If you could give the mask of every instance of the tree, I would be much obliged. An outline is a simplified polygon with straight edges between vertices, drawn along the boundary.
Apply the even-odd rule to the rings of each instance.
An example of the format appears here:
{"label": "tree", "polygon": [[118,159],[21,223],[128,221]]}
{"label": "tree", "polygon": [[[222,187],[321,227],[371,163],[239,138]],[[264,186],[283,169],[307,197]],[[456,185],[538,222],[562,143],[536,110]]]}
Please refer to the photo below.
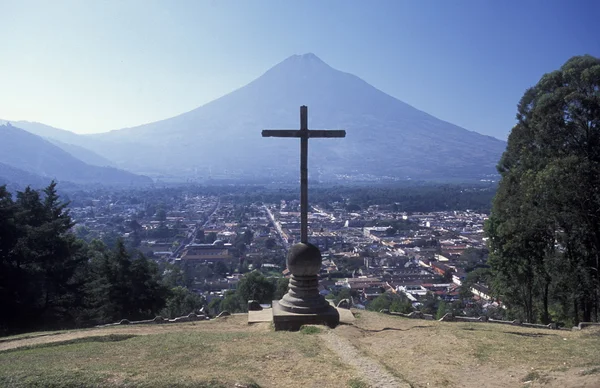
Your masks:
{"label": "tree", "polygon": [[421,302],[420,311],[425,314],[435,314],[436,311],[438,307],[438,300],[435,295],[428,291],[424,298],[419,302]]}
{"label": "tree", "polygon": [[65,203],[61,201],[56,190],[56,183],[54,181],[40,193],[28,187],[23,192],[18,192],[14,202],[4,186],[0,187],[0,301],[3,307],[3,318],[0,318],[0,331],[24,330],[45,327],[50,328],[74,324],[83,303],[83,279],[81,275],[85,270],[87,264],[84,253],[84,243],[76,238],[70,229],[74,226]]}
{"label": "tree", "polygon": [[215,274],[220,275],[218,276],[224,277],[226,276],[229,270],[228,266],[222,261],[216,261],[215,265],[214,266],[214,270]]}
{"label": "tree", "polygon": [[164,222],[166,219],[166,211],[163,209],[165,208],[159,208],[156,212],[156,219],[159,221]]}
{"label": "tree", "polygon": [[348,204],[346,207],[346,211],[351,212],[356,212],[361,210],[361,208],[358,204],[352,203],[354,204]]}
{"label": "tree", "polygon": [[173,318],[190,314],[196,312],[204,306],[204,299],[199,295],[192,292],[184,287],[179,286],[171,289],[168,298],[167,297],[165,308],[160,312],[163,317]]}
{"label": "tree", "polygon": [[271,303],[275,290],[275,284],[265,277],[258,271],[253,271],[243,276],[240,280],[237,287],[237,293],[240,299],[245,303],[250,300],[256,300],[260,303]]}
{"label": "tree", "polygon": [[236,243],[234,247],[235,249],[239,255],[239,256],[243,256],[246,252],[247,251],[247,247],[245,243],[241,241],[240,241]]}
{"label": "tree", "polygon": [[471,300],[473,295],[471,291],[471,287],[476,284],[483,284],[487,286],[490,284],[491,277],[491,273],[489,268],[477,268],[467,274],[465,278],[462,282],[460,289],[459,294],[460,299],[464,302]]}
{"label": "tree", "polygon": [[231,313],[243,312],[247,312],[247,302],[244,302],[240,297],[240,295],[235,292],[231,291],[227,291],[220,305],[220,311],[227,311]]}
{"label": "tree", "polygon": [[405,296],[398,294],[390,292],[385,292],[380,295],[367,304],[367,309],[373,311],[380,311],[386,309],[393,312],[398,312],[407,313],[412,311],[412,306],[409,300]]}
{"label": "tree", "polygon": [[452,282],[454,270],[450,268],[444,271],[443,280],[448,283],[450,283]]}
{"label": "tree", "polygon": [[140,246],[141,242],[141,234],[143,230],[142,226],[138,221],[134,219],[129,222],[129,227],[132,231],[130,236],[131,242],[132,247],[136,248]]}
{"label": "tree", "polygon": [[353,291],[350,288],[344,287],[337,294],[334,299],[334,303],[337,305],[341,300],[347,299],[352,300],[352,297],[357,295],[352,295]]}
{"label": "tree", "polygon": [[207,308],[209,313],[214,316],[214,315],[218,315],[222,310],[221,309],[222,299],[218,298],[213,298],[209,303]]}
{"label": "tree", "polygon": [[273,238],[269,238],[265,240],[265,247],[268,249],[274,249],[277,245],[276,240]]}
{"label": "tree", "polygon": [[205,243],[210,244],[217,240],[217,235],[215,232],[211,232],[206,235],[205,238]]}
{"label": "tree", "polygon": [[388,310],[391,303],[391,300],[384,294],[382,294],[377,297],[368,303],[367,308],[368,310],[372,311],[376,311],[378,312],[385,309]]}
{"label": "tree", "polygon": [[17,217],[18,208],[5,186],[0,186],[0,302],[3,312],[0,316],[0,335],[11,331],[18,327],[22,312],[20,306],[24,297],[27,292],[26,285],[26,281],[27,273],[20,258],[15,253],[15,248],[22,232],[19,225],[19,221]]}
{"label": "tree", "polygon": [[251,231],[252,230],[246,229],[243,234],[242,241],[247,245],[248,245],[252,242],[253,238],[253,232]]}
{"label": "tree", "polygon": [[442,318],[447,312],[447,305],[445,301],[443,300],[441,300],[438,305],[438,307],[436,313],[436,317],[434,317],[438,320]]}
{"label": "tree", "polygon": [[161,281],[157,265],[141,255],[136,259],[132,259],[122,240],[118,240],[116,247],[112,250],[103,249],[91,261],[92,268],[87,292],[90,303],[90,319],[98,323],[123,319],[128,319],[132,320],[153,318],[165,305],[168,293],[168,289]]}
{"label": "tree", "polygon": [[274,300],[279,300],[287,293],[289,285],[289,278],[279,278],[277,281],[276,289],[274,294],[273,297]]}
{"label": "tree", "polygon": [[147,217],[152,217],[155,215],[156,211],[156,207],[152,204],[149,204],[146,206],[145,213]]}
{"label": "tree", "polygon": [[[551,320],[551,310],[560,311],[559,319],[567,318],[574,324],[581,320],[598,320],[600,305],[600,65],[600,59],[588,55],[571,58],[558,70],[543,76],[538,84],[526,91],[518,106],[517,123],[509,136],[507,148],[498,166],[502,178],[493,202],[492,212],[486,227],[491,249],[489,262],[492,272],[492,287],[513,314],[530,322]],[[558,308],[551,309],[553,302]]]}
{"label": "tree", "polygon": [[187,287],[185,273],[181,266],[177,264],[167,264],[164,269],[163,277],[162,278],[162,282],[167,288],[172,289],[178,287]]}
{"label": "tree", "polygon": [[157,314],[165,305],[169,290],[162,284],[156,263],[148,259],[140,253],[137,258],[132,261],[130,282],[131,286],[132,310],[130,314],[131,319],[138,319],[151,318]]}
{"label": "tree", "polygon": [[393,294],[392,300],[389,309],[392,312],[398,312],[406,314],[410,313],[414,310],[411,302],[408,298],[403,295],[399,294]]}

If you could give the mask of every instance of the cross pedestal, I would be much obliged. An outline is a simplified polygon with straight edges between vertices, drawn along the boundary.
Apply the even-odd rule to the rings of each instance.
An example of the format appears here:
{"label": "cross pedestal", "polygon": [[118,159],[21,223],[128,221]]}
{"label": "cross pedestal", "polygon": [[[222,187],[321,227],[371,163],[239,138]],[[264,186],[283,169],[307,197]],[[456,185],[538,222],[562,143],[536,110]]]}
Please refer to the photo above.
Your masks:
{"label": "cross pedestal", "polygon": [[321,265],[321,254],[317,247],[308,243],[298,243],[293,246],[288,253],[286,263],[288,268],[292,274],[287,292],[280,301],[273,301],[272,305],[273,319],[275,330],[299,330],[302,325],[311,324],[322,324],[334,328],[339,322],[339,313],[318,291],[318,275]]}
{"label": "cross pedestal", "polygon": [[301,141],[301,180],[301,243],[296,244],[289,250],[286,261],[287,266],[292,274],[288,291],[280,301],[273,301],[272,308],[275,330],[299,330],[302,325],[311,324],[322,324],[332,327],[338,326],[340,318],[338,311],[325,300],[318,290],[318,274],[320,270],[322,261],[319,249],[308,242],[308,170],[307,166],[308,152],[308,139],[317,137],[324,138],[345,137],[345,130],[308,130],[307,107],[303,105],[300,109],[301,117],[301,130],[266,130],[262,132],[263,137],[298,137]]}

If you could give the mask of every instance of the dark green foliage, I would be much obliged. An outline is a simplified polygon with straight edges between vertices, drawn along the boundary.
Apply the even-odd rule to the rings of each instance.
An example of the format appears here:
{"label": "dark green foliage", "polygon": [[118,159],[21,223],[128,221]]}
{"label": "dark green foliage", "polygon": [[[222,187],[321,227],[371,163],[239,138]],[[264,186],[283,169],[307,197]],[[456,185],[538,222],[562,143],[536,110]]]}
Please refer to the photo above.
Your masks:
{"label": "dark green foliage", "polygon": [[271,304],[275,294],[283,293],[287,292],[287,281],[280,279],[276,283],[271,279],[266,278],[261,272],[255,270],[244,275],[239,282],[236,291],[230,291],[226,292],[222,300],[216,299],[211,300],[208,306],[209,312],[214,315],[222,311],[227,311],[231,313],[242,312],[247,312],[247,305],[248,301],[253,300],[266,304]]}
{"label": "dark green foliage", "polygon": [[237,293],[242,301],[256,300],[260,303],[271,303],[275,289],[274,283],[265,277],[258,271],[254,271],[244,275],[238,284],[237,289]]}
{"label": "dark green foliage", "polygon": [[272,249],[276,247],[277,245],[277,243],[275,239],[273,238],[268,238],[265,242],[265,247],[268,249]]}
{"label": "dark green foliage", "polygon": [[[474,211],[489,212],[491,202],[496,190],[496,183],[465,183],[447,184],[428,182],[411,181],[394,184],[387,184],[363,186],[309,186],[309,197],[312,203],[329,210],[333,209],[332,205],[337,202],[345,208],[348,204],[354,212],[372,205],[379,205],[394,212],[422,212],[452,210],[464,210],[469,209]],[[291,201],[299,199],[298,191],[296,186],[286,186],[282,188],[272,189],[257,185],[239,186],[234,187],[228,186],[204,186],[196,188],[193,194],[210,195],[218,195],[228,201],[243,204],[258,203],[277,203],[282,200]]]}
{"label": "dark green foliage", "polygon": [[155,215],[156,219],[161,222],[166,220],[166,213],[165,209],[161,207],[161,208],[158,209]]}
{"label": "dark green foliage", "polygon": [[362,208],[358,205],[354,203],[350,204],[349,203],[346,207],[346,211],[350,212],[354,212],[362,210],[360,209]]}
{"label": "dark green foliage", "polygon": [[420,311],[425,314],[435,314],[438,308],[438,304],[439,302],[435,295],[429,292],[428,292],[422,300],[420,300],[421,305],[419,308]]}
{"label": "dark green foliage", "polygon": [[441,319],[448,311],[448,307],[445,301],[441,300],[438,304],[437,310],[436,312],[435,319]]}
{"label": "dark green foliage", "polygon": [[118,240],[117,245],[114,250],[104,250],[90,261],[90,281],[87,288],[87,292],[92,313],[90,318],[97,323],[116,321],[123,319],[135,320],[153,318],[165,305],[168,289],[162,282],[158,272],[158,267],[155,263],[150,261],[142,255],[134,259],[128,253],[122,240]]}
{"label": "dark green foliage", "polygon": [[406,184],[396,187],[366,187],[336,188],[330,191],[323,190],[311,194],[311,200],[318,201],[329,196],[338,195],[343,192],[348,198],[347,202],[352,206],[353,211],[364,209],[371,205],[388,205],[390,210],[400,212],[415,212],[472,209],[470,210],[489,212],[490,203],[495,191],[495,185],[485,184],[459,185],[447,184]]}
{"label": "dark green foliage", "polygon": [[409,313],[413,311],[412,305],[408,299],[404,296],[396,293],[387,292],[380,295],[369,303],[368,302],[367,309],[373,311],[380,311],[386,309],[393,312]]}
{"label": "dark green foliage", "polygon": [[225,277],[229,271],[229,269],[226,264],[221,261],[217,261],[214,265],[214,273],[222,277]]}
{"label": "dark green foliage", "polygon": [[287,293],[289,284],[289,278],[281,278],[277,280],[277,283],[274,295],[273,294],[273,298],[274,300],[278,300],[280,299]]}
{"label": "dark green foliage", "polygon": [[207,308],[208,308],[208,312],[212,315],[217,315],[221,310],[222,312],[221,307],[222,299],[218,298],[215,298],[211,300],[210,301]]}
{"label": "dark green foliage", "polygon": [[81,273],[85,260],[83,245],[70,231],[73,225],[65,204],[60,202],[56,190],[56,185],[53,181],[43,192],[43,195],[29,188],[18,194],[15,202],[4,187],[0,187],[0,304],[3,310],[0,320],[0,331],[12,331],[18,329],[26,329],[40,326],[53,327],[64,325],[74,320],[74,315],[82,303],[81,293],[84,280]]}
{"label": "dark green foliage", "polygon": [[253,238],[253,233],[251,230],[247,229],[248,230],[245,230],[242,236],[243,240],[244,243],[248,245],[249,244],[252,242]]}
{"label": "dark green foliage", "polygon": [[481,283],[486,285],[490,284],[491,278],[491,272],[489,268],[477,268],[467,274],[465,279],[462,282],[460,289],[460,296],[461,300],[466,301],[471,299],[473,294],[469,289],[475,284]]}
{"label": "dark green foliage", "polygon": [[181,264],[167,264],[164,269],[162,280],[163,283],[167,288],[172,289],[178,287],[184,287],[188,286],[188,276],[187,278],[186,273],[182,268],[182,266],[185,266],[185,263]]}
{"label": "dark green foliage", "polygon": [[227,311],[231,313],[243,312],[247,312],[247,301],[245,302],[240,296],[240,295],[233,291],[227,291],[225,294],[223,299],[220,304],[220,311]]}
{"label": "dark green foliage", "polygon": [[513,316],[532,322],[538,321],[565,320],[572,324],[599,319],[600,293],[600,59],[589,56],[572,57],[558,70],[543,76],[537,85],[526,91],[518,106],[517,123],[510,135],[507,148],[498,166],[502,179],[493,203],[492,214],[486,227],[490,240],[491,255],[488,262],[492,268],[493,288]]}
{"label": "dark green foliage", "polygon": [[160,312],[161,316],[168,318],[173,318],[195,313],[204,306],[205,302],[203,297],[190,291],[190,290],[184,287],[179,286],[171,289],[167,299],[165,308]]}
{"label": "dark green foliage", "polygon": [[113,252],[98,240],[86,243],[71,232],[74,226],[65,203],[61,202],[56,190],[56,183],[52,183],[40,193],[29,188],[17,193],[15,201],[4,186],[0,186],[0,305],[2,309],[0,316],[0,333],[7,333],[32,330],[74,327],[112,319],[153,317],[163,306],[168,289],[162,285],[156,264],[142,256],[132,260],[122,241],[117,239]]}
{"label": "dark green foliage", "polygon": [[210,232],[209,234],[205,236],[205,243],[210,244],[212,244],[217,238],[217,234],[214,232]]}
{"label": "dark green foliage", "polygon": [[339,302],[345,299],[351,300],[353,296],[354,297],[358,297],[357,291],[353,291],[349,288],[344,287],[336,293],[334,298],[334,302],[336,306],[340,303]]}

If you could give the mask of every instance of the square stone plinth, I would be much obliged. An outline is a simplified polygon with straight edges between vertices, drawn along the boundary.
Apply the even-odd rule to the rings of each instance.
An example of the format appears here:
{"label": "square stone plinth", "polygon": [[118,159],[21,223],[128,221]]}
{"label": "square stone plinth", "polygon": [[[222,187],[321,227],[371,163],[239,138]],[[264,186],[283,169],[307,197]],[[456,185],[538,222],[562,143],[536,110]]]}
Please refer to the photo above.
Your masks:
{"label": "square stone plinth", "polygon": [[252,310],[248,311],[248,324],[258,323],[265,322],[271,322],[273,319],[272,309],[270,308],[264,308],[263,310],[259,310],[253,311]]}
{"label": "square stone plinth", "polygon": [[332,307],[324,312],[316,314],[301,314],[284,311],[279,304],[279,301],[273,301],[272,306],[273,322],[276,331],[282,330],[293,331],[299,330],[301,326],[310,324],[319,325],[325,325],[334,328],[339,324],[340,319],[340,315],[336,308]]}

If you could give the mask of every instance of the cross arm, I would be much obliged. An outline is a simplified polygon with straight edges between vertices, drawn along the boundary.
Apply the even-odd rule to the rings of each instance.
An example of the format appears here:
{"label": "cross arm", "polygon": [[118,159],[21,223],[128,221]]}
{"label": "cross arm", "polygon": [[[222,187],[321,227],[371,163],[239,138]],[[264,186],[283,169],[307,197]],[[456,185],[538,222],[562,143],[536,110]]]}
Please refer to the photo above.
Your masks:
{"label": "cross arm", "polygon": [[346,131],[344,130],[309,130],[309,138],[338,138],[345,137],[346,135]]}
{"label": "cross arm", "polygon": [[346,136],[346,130],[262,130],[262,137],[304,137],[307,132],[309,138],[340,138]]}
{"label": "cross arm", "polygon": [[301,137],[301,135],[300,130],[263,130],[262,132],[262,136],[265,137]]}

